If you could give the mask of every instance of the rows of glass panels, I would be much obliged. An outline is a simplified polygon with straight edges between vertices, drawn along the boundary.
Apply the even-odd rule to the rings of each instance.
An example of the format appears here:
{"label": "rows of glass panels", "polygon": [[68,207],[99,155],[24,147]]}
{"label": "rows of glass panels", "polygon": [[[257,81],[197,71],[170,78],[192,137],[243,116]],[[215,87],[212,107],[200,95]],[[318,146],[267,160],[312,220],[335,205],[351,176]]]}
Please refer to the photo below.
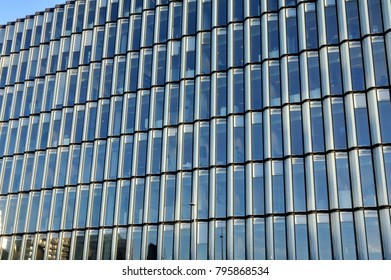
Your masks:
{"label": "rows of glass panels", "polygon": [[391,73],[391,2],[379,0],[312,1],[270,0],[186,0],[182,1],[152,0],[75,0],[0,27],[0,259],[391,259],[391,121],[390,85]]}

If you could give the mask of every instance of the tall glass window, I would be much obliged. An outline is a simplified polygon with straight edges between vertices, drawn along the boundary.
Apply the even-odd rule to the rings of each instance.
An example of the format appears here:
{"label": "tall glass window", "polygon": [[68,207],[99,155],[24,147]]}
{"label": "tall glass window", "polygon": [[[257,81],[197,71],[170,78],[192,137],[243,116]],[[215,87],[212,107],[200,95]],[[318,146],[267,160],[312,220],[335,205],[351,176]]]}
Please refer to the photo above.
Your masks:
{"label": "tall glass window", "polygon": [[323,120],[323,115],[321,103],[315,102],[313,102],[310,109],[311,113],[311,119],[312,141],[312,148],[313,152],[320,152],[324,151],[324,141]]}
{"label": "tall glass window", "polygon": [[391,114],[390,91],[386,90],[378,90],[377,93],[378,106],[379,114],[380,126],[381,132],[382,142],[386,143],[387,142],[391,142],[391,123],[386,121],[391,118]]}
{"label": "tall glass window", "polygon": [[330,84],[330,94],[333,95],[341,95],[342,93],[342,87],[341,70],[341,66],[338,48],[329,48],[328,51],[329,74]]}
{"label": "tall glass window", "polygon": [[368,7],[369,17],[370,27],[371,33],[379,33],[383,32],[382,17],[382,12],[381,1],[379,0],[370,0],[372,1],[368,1]]}
{"label": "tall glass window", "polygon": [[291,147],[291,153],[294,155],[299,155],[303,153],[303,132],[302,117],[301,108],[298,106],[291,106],[290,109],[290,131],[291,139],[290,137]]}
{"label": "tall glass window", "polygon": [[357,144],[360,146],[366,146],[370,144],[370,135],[368,119],[368,115],[367,108],[366,99],[365,95],[361,94],[358,94],[354,95],[354,108],[355,120],[356,130]]}
{"label": "tall glass window", "polygon": [[328,260],[332,259],[331,238],[331,231],[329,218],[328,214],[317,214],[317,233],[318,243],[319,259],[324,260]]}
{"label": "tall glass window", "polygon": [[176,202],[175,196],[176,184],[176,180],[175,176],[171,175],[167,175],[169,176],[166,176],[164,194],[164,221],[172,221],[174,220],[175,200]]}
{"label": "tall glass window", "polygon": [[361,189],[363,198],[363,202],[364,206],[377,206],[376,197],[374,172],[372,164],[372,155],[370,150],[361,150],[359,153],[360,176],[361,180]]}
{"label": "tall glass window", "polygon": [[293,194],[293,198],[294,210],[297,212],[306,211],[306,195],[305,172],[305,167],[303,159],[297,158],[293,159],[292,160],[292,176]]}
{"label": "tall glass window", "polygon": [[123,225],[128,224],[129,210],[130,189],[130,182],[128,181],[122,181],[118,190],[119,194],[119,206],[118,218],[117,220],[119,225]]}
{"label": "tall glass window", "polygon": [[271,111],[270,120],[270,128],[271,140],[270,138],[271,144],[271,154],[273,158],[275,158],[282,157],[283,153],[283,149],[282,142],[283,144],[282,135],[282,134],[281,111],[276,109]]}
{"label": "tall glass window", "polygon": [[387,73],[387,62],[383,37],[373,37],[372,40],[373,63],[374,67],[375,81],[376,86],[385,86],[389,85],[389,79]]}
{"label": "tall glass window", "polygon": [[368,255],[369,259],[382,259],[382,250],[380,234],[379,222],[378,213],[375,211],[366,211],[364,212],[365,218],[365,228],[367,237],[367,241]]}
{"label": "tall glass window", "polygon": [[250,53],[251,51],[250,58],[250,62],[260,62],[261,60],[261,27],[260,20],[258,19],[252,19],[250,22]]}
{"label": "tall glass window", "polygon": [[345,149],[347,144],[346,141],[346,134],[345,115],[344,104],[342,99],[332,99],[332,106],[333,128],[334,148],[337,149]]}
{"label": "tall glass window", "polygon": [[263,124],[262,113],[258,112],[254,112],[252,115],[251,139],[253,147],[252,150],[252,157],[251,155],[252,160],[262,160],[263,158]]}
{"label": "tall glass window", "polygon": [[342,208],[350,208],[352,207],[351,188],[350,183],[349,164],[347,154],[343,153],[339,153],[337,154],[336,155],[336,163],[335,161],[337,174],[336,173],[337,179],[338,197],[339,207]]}
{"label": "tall glass window", "polygon": [[364,71],[362,57],[362,53],[361,44],[358,42],[350,42],[349,44],[350,58],[350,69],[351,73],[352,89],[355,90],[363,90],[365,87]]}
{"label": "tall glass window", "polygon": [[346,6],[346,15],[348,31],[348,38],[350,39],[354,39],[359,37],[360,35],[360,31],[359,16],[357,0],[347,0],[345,4]]}
{"label": "tall glass window", "polygon": [[273,227],[274,253],[274,259],[279,260],[283,260],[287,259],[287,248],[286,227],[286,222],[284,217],[274,217],[273,220]]}
{"label": "tall glass window", "polygon": [[326,38],[327,44],[334,44],[338,43],[338,27],[336,3],[335,0],[327,0],[325,3],[325,13],[326,33]]}
{"label": "tall glass window", "polygon": [[292,102],[296,102],[300,101],[300,94],[301,90],[300,85],[300,75],[299,62],[297,57],[289,57],[288,60],[288,87],[289,101]]}
{"label": "tall glass window", "polygon": [[307,221],[306,216],[297,215],[296,217],[295,215],[295,232],[296,254],[296,259],[301,260],[307,260],[309,257],[308,234]]}

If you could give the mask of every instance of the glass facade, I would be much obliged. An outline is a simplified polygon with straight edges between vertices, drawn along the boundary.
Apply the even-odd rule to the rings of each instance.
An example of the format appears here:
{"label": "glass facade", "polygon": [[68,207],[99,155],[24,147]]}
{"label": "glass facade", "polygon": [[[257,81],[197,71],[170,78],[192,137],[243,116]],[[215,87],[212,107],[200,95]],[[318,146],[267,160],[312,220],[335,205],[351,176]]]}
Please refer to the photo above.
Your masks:
{"label": "glass facade", "polygon": [[0,259],[316,259],[391,259],[391,2],[387,0],[325,0],[313,1],[291,0],[79,0],[66,3],[0,27]]}

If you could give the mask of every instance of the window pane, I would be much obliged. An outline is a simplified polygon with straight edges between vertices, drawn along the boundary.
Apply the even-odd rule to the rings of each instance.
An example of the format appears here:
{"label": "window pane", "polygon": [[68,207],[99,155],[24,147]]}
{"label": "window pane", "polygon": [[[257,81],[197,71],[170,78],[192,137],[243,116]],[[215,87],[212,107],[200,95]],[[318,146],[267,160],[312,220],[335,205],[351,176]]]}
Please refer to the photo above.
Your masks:
{"label": "window pane", "polygon": [[252,118],[252,128],[251,133],[252,139],[252,159],[255,160],[262,160],[263,158],[263,126],[262,113],[253,113]]}
{"label": "window pane", "polygon": [[346,147],[346,135],[344,105],[343,101],[339,99],[336,99],[332,100],[333,129],[334,143],[334,148],[337,149],[345,149]]}
{"label": "window pane", "polygon": [[130,186],[130,185],[129,181],[125,181],[121,183],[121,186],[119,190],[120,192],[119,212],[118,223],[120,225],[124,225],[128,223],[129,207]]}
{"label": "window pane", "polygon": [[245,225],[243,220],[235,220],[234,222],[233,237],[235,241],[233,244],[234,256],[233,256],[235,260],[244,260],[245,258],[246,253],[245,238]]}
{"label": "window pane", "polygon": [[173,235],[173,226],[171,225],[166,225],[164,226],[163,241],[163,251],[162,255],[163,255],[162,259],[167,260],[172,260],[173,258]]}
{"label": "window pane", "polygon": [[326,31],[327,39],[327,43],[330,44],[334,44],[338,43],[338,28],[337,23],[338,23],[337,19],[337,15],[336,6],[334,1],[333,0],[331,5],[326,3],[325,12]]}
{"label": "window pane", "polygon": [[360,35],[360,30],[358,12],[357,2],[358,1],[355,0],[351,1],[346,1],[346,16],[348,29],[348,33],[349,39],[354,39],[359,37]]}
{"label": "window pane", "polygon": [[350,182],[349,167],[348,159],[346,154],[337,154],[336,157],[336,162],[337,180],[338,194],[339,200],[338,198],[340,208],[350,208],[352,207]]}
{"label": "window pane", "polygon": [[258,218],[254,219],[254,227],[253,225],[254,231],[253,235],[254,237],[254,260],[265,260],[266,258],[266,247],[265,242],[266,238],[265,227],[265,223],[263,218]]}
{"label": "window pane", "polygon": [[173,176],[167,176],[165,188],[164,211],[164,220],[166,221],[170,221],[174,220],[174,216],[175,196],[175,177]]}
{"label": "window pane", "polygon": [[333,95],[341,95],[342,93],[342,88],[341,71],[341,67],[339,53],[338,49],[330,48],[329,51],[328,57],[329,63],[329,67],[330,87],[330,94]]}
{"label": "window pane", "polygon": [[355,233],[354,228],[353,217],[351,213],[341,213],[340,216],[341,224],[341,228],[343,256],[344,259],[353,260],[357,258],[356,253],[356,248]]}
{"label": "window pane", "polygon": [[99,225],[101,208],[102,192],[102,186],[100,185],[97,185],[93,186],[94,189],[92,193],[93,197],[92,196],[91,211],[91,224],[90,222],[91,227],[98,227]]}
{"label": "window pane", "polygon": [[391,142],[391,122],[387,121],[391,118],[391,110],[390,95],[389,91],[385,90],[378,90],[378,95],[377,93],[378,100],[378,104],[379,116],[381,132],[382,141],[383,143],[390,142]]}
{"label": "window pane", "polygon": [[389,82],[387,75],[387,62],[386,58],[384,42],[382,37],[373,37],[372,41],[373,61],[375,74],[375,78],[376,86],[386,86],[390,83]]}
{"label": "window pane", "polygon": [[284,183],[283,166],[282,162],[278,161],[276,161],[272,163],[272,184],[273,206],[273,212],[276,213],[280,213],[285,212],[285,192]]}
{"label": "window pane", "polygon": [[296,254],[296,259],[301,260],[308,260],[309,256],[308,239],[308,233],[306,216],[295,216],[295,232]]}
{"label": "window pane", "polygon": [[361,186],[364,206],[376,206],[377,202],[376,201],[376,193],[375,188],[374,173],[372,163],[372,155],[370,151],[366,150],[362,150],[359,154],[360,171],[361,179]]}
{"label": "window pane", "polygon": [[126,245],[127,233],[127,229],[125,228],[120,228],[118,229],[117,240],[117,244],[116,259],[119,260],[125,260],[126,256]]}
{"label": "window pane", "polygon": [[379,260],[383,258],[382,248],[381,244],[380,233],[378,215],[376,211],[365,211],[365,225],[367,238],[367,242],[369,259],[375,259]]}
{"label": "window pane", "polygon": [[353,42],[349,44],[350,56],[351,80],[352,78],[352,89],[355,90],[363,90],[365,86],[364,83],[365,82],[363,68],[362,53],[361,46],[359,43]]}
{"label": "window pane", "polygon": [[329,218],[327,214],[318,214],[317,218],[317,222],[318,228],[317,227],[318,235],[318,241],[319,259],[324,260],[328,260],[332,259],[331,244],[330,236],[331,234],[330,227]]}
{"label": "window pane", "polygon": [[305,14],[306,34],[307,48],[311,49],[316,48],[318,47],[317,30],[316,9],[316,3],[310,3],[305,5]]}
{"label": "window pane", "polygon": [[106,189],[106,193],[105,210],[104,217],[105,215],[104,225],[107,226],[112,226],[114,221],[115,202],[116,194],[116,184],[111,182],[107,185]]}
{"label": "window pane", "polygon": [[319,209],[328,209],[328,199],[327,178],[326,167],[324,158],[319,156],[320,157],[314,157],[314,182],[316,201],[316,208]]}
{"label": "window pane", "polygon": [[293,107],[293,106],[289,109],[291,109],[290,114],[290,119],[291,125],[290,123],[291,147],[291,151],[293,155],[299,155],[303,153],[303,136],[302,123],[302,119],[300,107]]}
{"label": "window pane", "polygon": [[311,118],[312,140],[312,145],[313,152],[319,152],[324,151],[324,142],[323,121],[323,117],[322,108],[320,103],[312,103],[311,110]]}
{"label": "window pane", "polygon": [[286,20],[287,48],[287,52],[290,53],[297,53],[298,51],[298,41],[297,24],[296,11],[293,9],[288,9],[286,13]]}
{"label": "window pane", "polygon": [[293,159],[292,172],[293,194],[294,210],[297,211],[306,211],[306,197],[305,180],[305,176],[304,172],[305,168],[304,163],[302,159],[295,159],[294,161]]}
{"label": "window pane", "polygon": [[275,217],[274,220],[274,250],[274,258],[277,260],[282,260],[287,259],[287,246],[286,235],[285,218],[281,217]]}

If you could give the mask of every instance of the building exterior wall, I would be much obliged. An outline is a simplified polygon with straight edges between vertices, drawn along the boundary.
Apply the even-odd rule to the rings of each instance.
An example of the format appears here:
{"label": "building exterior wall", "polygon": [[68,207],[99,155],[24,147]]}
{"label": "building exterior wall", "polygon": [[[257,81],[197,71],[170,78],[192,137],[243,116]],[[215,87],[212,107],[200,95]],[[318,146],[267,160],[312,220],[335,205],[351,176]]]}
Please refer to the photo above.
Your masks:
{"label": "building exterior wall", "polygon": [[391,2],[387,0],[321,0],[317,1],[285,0],[189,0],[179,1],[157,0],[75,0],[0,27],[0,259],[391,259]]}

